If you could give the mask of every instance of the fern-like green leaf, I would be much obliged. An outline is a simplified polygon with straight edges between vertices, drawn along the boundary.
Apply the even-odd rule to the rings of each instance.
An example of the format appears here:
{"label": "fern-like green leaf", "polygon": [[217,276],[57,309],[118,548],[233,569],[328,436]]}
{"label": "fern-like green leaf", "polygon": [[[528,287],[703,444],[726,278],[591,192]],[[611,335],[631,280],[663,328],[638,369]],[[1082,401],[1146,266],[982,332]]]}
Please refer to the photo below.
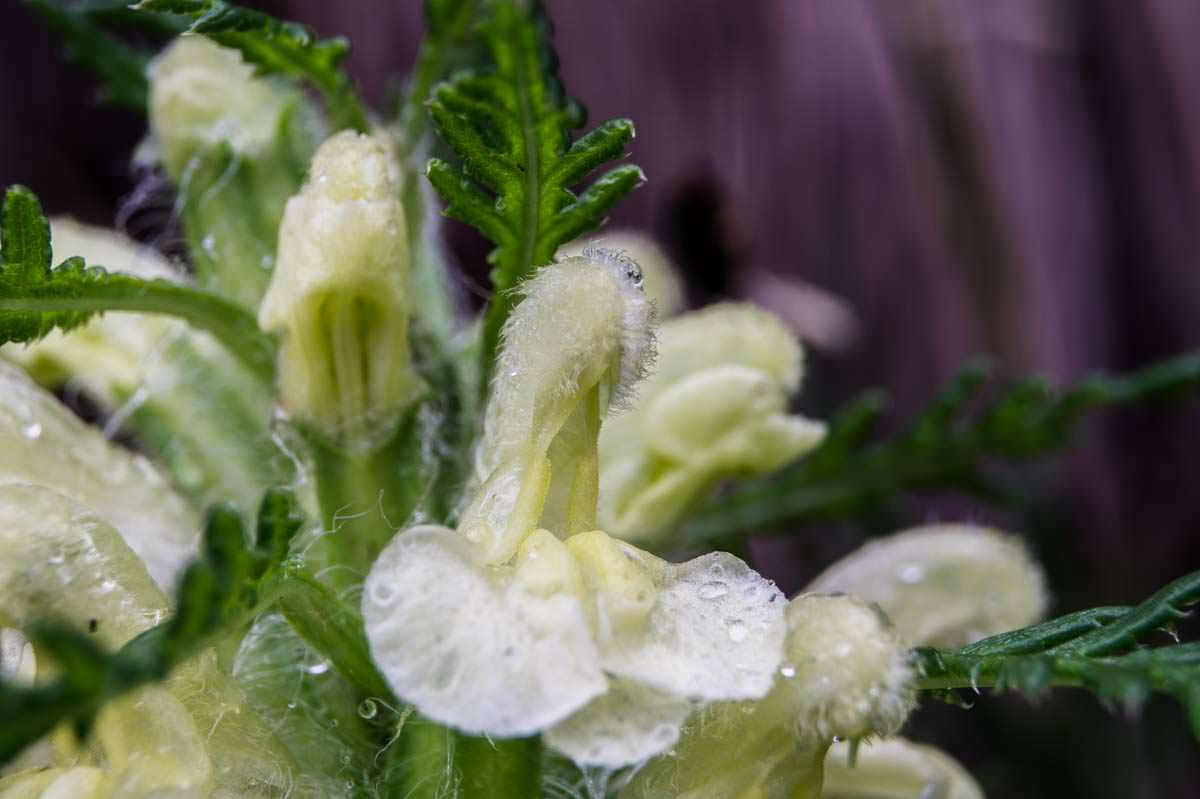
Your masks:
{"label": "fern-like green leaf", "polygon": [[350,128],[365,132],[369,127],[367,114],[348,77],[338,66],[349,51],[349,43],[342,37],[318,41],[309,28],[297,23],[278,20],[266,14],[219,0],[143,0],[134,7],[141,11],[177,14],[193,19],[189,32],[205,35],[224,46],[236,49],[263,74],[279,74],[310,82],[322,96],[333,130]]}
{"label": "fern-like green leaf", "polygon": [[866,440],[884,411],[884,399],[875,391],[858,398],[832,418],[826,441],[811,456],[763,480],[747,483],[702,505],[683,526],[682,537],[692,540],[735,540],[752,532],[777,530],[805,522],[864,518],[913,491],[961,491],[1004,504],[1020,498],[1013,488],[1001,482],[991,467],[1000,462],[1030,462],[1066,448],[1079,421],[1091,410],[1187,395],[1200,387],[1200,353],[1190,353],[1117,378],[1099,374],[1063,391],[1054,391],[1039,377],[1012,384],[978,409],[972,409],[990,375],[983,362],[973,362],[960,371],[902,431],[875,444]]}
{"label": "fern-like green leaf", "polygon": [[1200,571],[1176,580],[1134,608],[1099,608],[1072,614],[1024,629],[994,636],[965,647],[947,651],[921,647],[914,651],[921,689],[938,692],[967,688],[993,687],[997,690],[1015,690],[1037,698],[1055,686],[1078,686],[1094,692],[1102,701],[1136,709],[1152,692],[1172,696],[1186,708],[1195,734],[1200,739],[1200,641],[1149,648],[1138,648],[1147,634],[1157,630],[1171,630],[1175,621],[1187,614],[1185,609],[1200,600]]}
{"label": "fern-like green leaf", "polygon": [[447,205],[444,213],[475,227],[496,246],[490,256],[495,294],[485,317],[481,350],[485,378],[490,371],[501,328],[517,299],[511,290],[538,267],[551,261],[559,246],[600,224],[613,204],[645,180],[640,168],[627,164],[610,169],[577,195],[572,189],[599,166],[622,156],[635,131],[631,120],[611,119],[572,143],[569,131],[583,124],[583,110],[565,95],[555,72],[555,59],[548,42],[548,25],[538,10],[524,11],[512,0],[489,3],[482,29],[495,63],[492,69],[471,71],[437,87],[428,106],[437,132],[461,159],[461,167],[439,159],[430,160],[426,174]]}
{"label": "fern-like green leaf", "polygon": [[142,685],[164,679],[174,667],[212,643],[222,633],[236,628],[274,599],[290,542],[302,523],[295,500],[287,491],[273,490],[264,497],[258,517],[257,541],[249,547],[240,515],[220,506],[209,513],[199,559],[188,567],[181,582],[174,617],[138,636],[115,653],[102,652],[85,634],[47,621],[26,631],[38,654],[58,664],[62,675],[52,681],[27,687],[0,681],[0,750],[0,764],[5,763],[62,722],[71,722],[83,733],[106,701]]}
{"label": "fern-like green leaf", "polygon": [[103,311],[134,311],[177,316],[213,335],[265,380],[271,381],[274,368],[274,343],[260,331],[253,315],[221,296],[165,280],[147,280],[86,265],[81,257],[69,258],[53,269],[49,224],[35,195],[24,186],[9,187],[0,210],[0,343],[34,341],[55,329],[70,330]]}
{"label": "fern-like green leaf", "polygon": [[148,93],[146,67],[151,53],[127,44],[107,30],[97,19],[106,11],[115,11],[113,3],[68,3],[61,0],[25,0],[49,29],[59,37],[68,58],[98,77],[100,84],[100,100],[138,112],[145,112]]}

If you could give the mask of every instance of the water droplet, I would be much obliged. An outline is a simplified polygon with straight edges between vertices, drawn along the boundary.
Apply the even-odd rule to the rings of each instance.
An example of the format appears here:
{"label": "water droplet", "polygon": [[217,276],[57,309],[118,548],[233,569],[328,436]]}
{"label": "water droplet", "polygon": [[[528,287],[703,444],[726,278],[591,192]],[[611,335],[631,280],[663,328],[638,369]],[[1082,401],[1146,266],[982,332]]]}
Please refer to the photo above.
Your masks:
{"label": "water droplet", "polygon": [[676,728],[669,724],[661,724],[656,727],[653,733],[653,737],[662,745],[670,744],[676,737]]}
{"label": "water droplet", "polygon": [[205,236],[204,236],[201,242],[201,246],[204,251],[210,255],[214,253],[215,247],[215,238],[210,234]]}
{"label": "water droplet", "polygon": [[728,624],[727,631],[730,640],[735,643],[739,643],[745,640],[748,634],[748,630],[745,624],[739,620],[734,620]]}
{"label": "water droplet", "polygon": [[796,674],[796,668],[790,664],[784,664],[780,669],[780,674],[785,678],[792,679]]}
{"label": "water droplet", "polygon": [[357,712],[360,717],[367,720],[373,719],[377,715],[378,709],[376,702],[371,699],[365,699],[358,705]]}
{"label": "water droplet", "polygon": [[925,569],[920,563],[903,564],[897,569],[896,576],[902,582],[908,584],[915,584],[921,582],[925,576]]}
{"label": "water droplet", "polygon": [[721,581],[712,581],[704,583],[700,588],[698,592],[700,597],[707,600],[713,600],[725,595],[728,591],[727,585]]}
{"label": "water droplet", "polygon": [[397,592],[392,586],[385,584],[377,584],[371,587],[371,597],[374,602],[382,606],[387,606],[392,604],[395,600],[397,596]]}
{"label": "water droplet", "polygon": [[310,665],[305,668],[306,672],[311,675],[318,675],[323,674],[329,671],[330,665],[327,661],[321,661]]}
{"label": "water droplet", "polygon": [[297,702],[293,701],[291,701],[287,703],[287,708],[290,710],[294,710],[298,707]]}
{"label": "water droplet", "polygon": [[22,428],[22,434],[26,439],[35,440],[41,436],[43,429],[40,423],[34,422]]}

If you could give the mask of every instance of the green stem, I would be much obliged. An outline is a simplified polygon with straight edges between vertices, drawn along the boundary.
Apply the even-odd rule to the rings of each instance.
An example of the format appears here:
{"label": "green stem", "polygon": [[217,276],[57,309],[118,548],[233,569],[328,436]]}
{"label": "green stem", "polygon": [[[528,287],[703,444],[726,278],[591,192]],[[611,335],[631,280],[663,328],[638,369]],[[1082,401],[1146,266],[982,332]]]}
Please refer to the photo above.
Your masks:
{"label": "green stem", "polygon": [[418,409],[414,405],[399,422],[395,431],[386,443],[371,450],[346,450],[311,429],[300,430],[306,440],[323,528],[326,532],[308,553],[309,568],[336,589],[344,589],[361,583],[377,555],[410,518],[429,481],[417,427]]}
{"label": "green stem", "polygon": [[396,741],[389,749],[385,778],[385,795],[389,799],[444,799],[448,797],[503,799],[528,799],[539,795],[541,743],[539,738],[496,740],[463,735],[429,721],[413,713],[404,724]]}

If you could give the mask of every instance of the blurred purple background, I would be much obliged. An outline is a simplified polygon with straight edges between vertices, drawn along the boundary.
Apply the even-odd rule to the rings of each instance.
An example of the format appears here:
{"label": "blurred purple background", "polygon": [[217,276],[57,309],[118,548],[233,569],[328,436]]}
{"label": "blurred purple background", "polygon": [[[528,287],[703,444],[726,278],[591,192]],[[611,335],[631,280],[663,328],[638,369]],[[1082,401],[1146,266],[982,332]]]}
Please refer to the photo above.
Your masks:
{"label": "blurred purple background", "polygon": [[[840,299],[859,324],[855,341],[814,353],[802,407],[823,414],[860,388],[877,385],[891,392],[899,419],[910,413],[970,354],[991,353],[1004,375],[1044,372],[1059,383],[1099,369],[1125,370],[1196,346],[1200,322],[1200,48],[1200,3],[1195,0],[746,0],[737,4],[707,0],[550,0],[564,82],[598,119],[631,116],[639,129],[632,153],[651,181],[618,208],[613,222],[656,233],[680,262],[697,302],[723,294],[783,297],[777,280],[800,281]],[[1200,563],[1200,504],[1191,492],[1200,466],[1200,409],[1193,404],[1108,415],[1090,424],[1075,452],[1039,472],[1041,495],[1032,513],[1019,520],[1049,570],[1061,612],[1095,604],[1131,602]],[[1186,797],[1200,788],[1197,750],[1176,707],[1154,701],[1136,725],[1108,715],[1089,698],[1062,695],[1037,710],[1022,700],[983,700],[969,716],[951,708],[923,710],[914,723],[917,734],[944,743],[982,777],[992,796]],[[127,160],[143,129],[135,115],[95,106],[90,78],[63,61],[54,40],[18,2],[0,5],[0,184],[24,182],[39,192],[49,210],[107,224],[132,185]],[[381,104],[412,61],[419,30],[419,2],[307,2],[250,3],[355,42],[348,66],[369,99]],[[839,529],[763,546],[765,569],[791,589],[861,537],[861,531]],[[451,235],[475,283],[483,273],[480,244],[465,230]],[[959,505],[929,504],[926,517],[943,517]]]}

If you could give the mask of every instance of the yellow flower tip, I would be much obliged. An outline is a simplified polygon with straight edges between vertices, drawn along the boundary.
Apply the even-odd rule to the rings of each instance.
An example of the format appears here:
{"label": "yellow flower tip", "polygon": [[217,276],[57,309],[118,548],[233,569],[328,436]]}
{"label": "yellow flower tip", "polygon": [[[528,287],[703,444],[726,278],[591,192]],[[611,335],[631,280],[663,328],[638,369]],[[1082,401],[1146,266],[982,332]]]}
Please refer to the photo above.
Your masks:
{"label": "yellow flower tip", "polygon": [[178,180],[195,154],[226,144],[237,154],[254,157],[268,150],[277,133],[280,119],[291,99],[287,91],[271,80],[255,77],[253,66],[245,62],[236,50],[220,47],[204,36],[184,36],[177,39],[149,67],[150,90],[149,107],[150,124],[161,148],[165,166],[173,178]]}
{"label": "yellow flower tip", "polygon": [[915,705],[912,670],[907,648],[878,607],[850,596],[805,594],[790,601],[786,614],[788,633],[784,660],[775,689],[766,701],[791,708],[797,738],[813,737],[827,741],[835,737],[848,739],[896,733]]}
{"label": "yellow flower tip", "polygon": [[302,190],[288,201],[280,231],[277,266],[259,311],[259,324],[265,331],[283,334],[279,363],[281,403],[289,414],[311,424],[331,438],[350,445],[369,445],[388,433],[400,412],[422,392],[422,384],[411,363],[407,330],[410,307],[407,285],[408,253],[403,215],[393,177],[394,169],[386,144],[373,137],[346,131],[327,139],[314,156],[309,178]]}
{"label": "yellow flower tip", "polygon": [[602,526],[632,541],[655,541],[668,532],[691,502],[725,477],[769,473],[817,446],[825,435],[825,425],[788,413],[791,396],[799,387],[802,375],[802,350],[798,341],[776,317],[750,304],[725,303],[667,321],[659,332],[657,369],[638,387],[636,403],[630,412],[612,419],[600,438]]}
{"label": "yellow flower tip", "polygon": [[832,566],[814,580],[807,589],[816,592],[847,592],[879,604],[906,642],[913,646],[959,647],[988,636],[1034,623],[1043,617],[1049,601],[1043,572],[1018,537],[987,528],[962,523],[916,527],[869,543]]}
{"label": "yellow flower tip", "polygon": [[577,534],[566,540],[566,546],[581,567],[584,583],[594,599],[594,624],[601,640],[610,640],[621,631],[643,629],[658,598],[658,591],[652,570],[657,559],[646,557],[635,549],[612,538],[599,530]]}

